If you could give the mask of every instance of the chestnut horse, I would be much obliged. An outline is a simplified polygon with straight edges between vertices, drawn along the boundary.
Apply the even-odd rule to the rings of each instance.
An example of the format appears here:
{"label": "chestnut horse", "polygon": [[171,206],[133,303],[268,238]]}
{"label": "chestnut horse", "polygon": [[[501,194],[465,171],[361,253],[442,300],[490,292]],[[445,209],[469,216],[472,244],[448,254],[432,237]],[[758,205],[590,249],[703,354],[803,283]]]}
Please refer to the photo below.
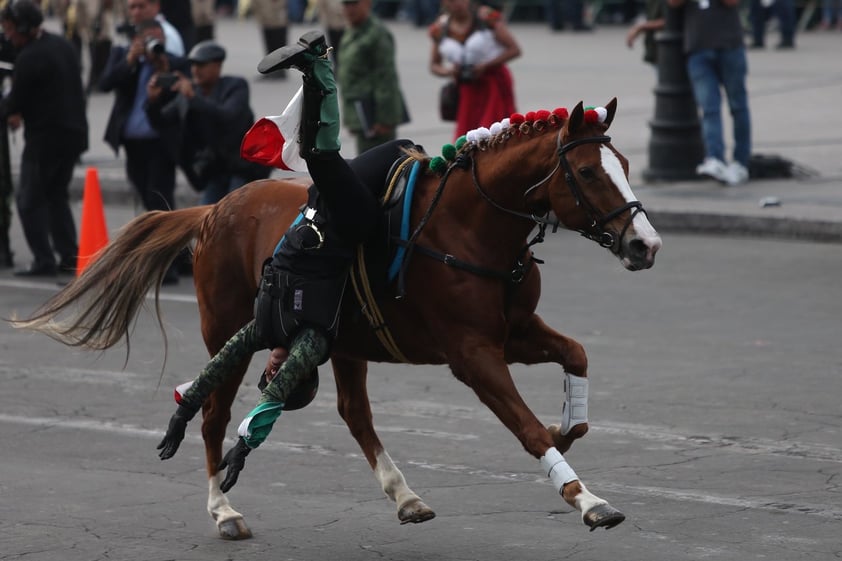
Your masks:
{"label": "chestnut horse", "polygon": [[[398,353],[386,351],[353,296],[343,300],[340,331],[332,349],[331,361],[338,393],[338,411],[361,448],[384,492],[397,504],[399,522],[424,522],[435,514],[412,490],[382,445],[374,429],[366,387],[367,361],[447,364],[454,375],[473,390],[537,460],[564,500],[580,511],[587,526],[610,528],[625,519],[621,512],[588,491],[561,455],[587,431],[587,357],[581,344],[549,328],[535,312],[540,293],[540,274],[529,249],[549,224],[560,224],[598,242],[619,258],[629,271],[650,268],[662,242],[629,188],[627,161],[604,135],[616,112],[615,98],[603,108],[585,110],[580,102],[572,111],[539,112],[535,118],[505,122],[464,145],[445,170],[429,171],[430,157],[412,154],[425,168],[415,187],[407,261],[401,280],[406,293],[397,299],[395,283],[379,282],[374,296]],[[29,319],[16,321],[17,326],[37,330],[69,344],[102,350],[129,336],[129,328],[149,288],[156,288],[156,312],[161,320],[157,297],[161,279],[172,260],[195,239],[194,274],[203,338],[211,355],[219,351],[230,336],[251,319],[262,264],[306,200],[306,181],[264,180],[241,187],[215,205],[143,214],[127,224],[83,274],[51,299]],[[208,509],[222,537],[238,540],[252,535],[245,522],[219,488],[222,474],[217,471],[232,404],[249,362],[245,360],[204,404],[202,429],[209,480]],[[567,424],[544,426],[521,399],[507,364],[559,363],[565,376]],[[538,225],[539,236],[528,238]]]}

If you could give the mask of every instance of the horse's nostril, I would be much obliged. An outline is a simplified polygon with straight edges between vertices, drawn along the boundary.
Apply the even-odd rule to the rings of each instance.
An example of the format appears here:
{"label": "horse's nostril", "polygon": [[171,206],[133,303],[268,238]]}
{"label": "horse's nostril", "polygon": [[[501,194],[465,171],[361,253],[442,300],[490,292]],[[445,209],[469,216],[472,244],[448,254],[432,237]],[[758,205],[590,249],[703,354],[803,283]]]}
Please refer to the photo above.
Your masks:
{"label": "horse's nostril", "polygon": [[644,241],[638,238],[632,239],[629,244],[629,248],[630,256],[641,258],[646,256],[648,252],[648,247]]}

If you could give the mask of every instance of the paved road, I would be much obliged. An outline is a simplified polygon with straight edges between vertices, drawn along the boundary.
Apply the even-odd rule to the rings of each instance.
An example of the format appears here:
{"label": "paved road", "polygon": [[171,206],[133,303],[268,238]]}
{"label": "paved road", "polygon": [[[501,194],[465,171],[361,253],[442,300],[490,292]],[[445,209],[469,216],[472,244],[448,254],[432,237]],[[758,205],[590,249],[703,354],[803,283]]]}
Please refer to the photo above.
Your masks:
{"label": "paved road", "polygon": [[[4,443],[0,484],[0,558],[51,561],[134,560],[412,560],[529,561],[615,559],[638,561],[785,559],[830,560],[840,556],[842,449],[839,444],[842,384],[839,350],[839,245],[669,235],[652,271],[626,273],[610,255],[573,234],[556,234],[540,247],[546,289],[540,306],[548,322],[586,344],[591,362],[591,432],[567,457],[592,490],[625,511],[629,519],[615,530],[590,533],[556,494],[512,436],[444,368],[373,365],[370,380],[375,420],[385,444],[413,487],[437,512],[438,518],[418,526],[401,526],[335,410],[335,391],[325,371],[320,395],[309,409],[283,415],[269,442],[250,456],[246,470],[230,496],[256,534],[253,540],[235,543],[221,541],[204,509],[206,486],[198,427],[194,425],[179,455],[163,464],[154,452],[172,408],[171,387],[193,376],[204,361],[192,288],[183,284],[163,294],[170,349],[162,378],[162,342],[148,316],[142,317],[134,333],[131,355],[124,369],[125,348],[98,354],[69,350],[45,338],[0,326],[0,442]],[[554,366],[514,367],[517,383],[530,406],[546,422],[558,421],[562,381]],[[0,278],[0,316],[29,311],[56,289],[53,283],[20,282],[5,273]],[[256,379],[260,355],[232,413],[238,420],[257,399]]]}

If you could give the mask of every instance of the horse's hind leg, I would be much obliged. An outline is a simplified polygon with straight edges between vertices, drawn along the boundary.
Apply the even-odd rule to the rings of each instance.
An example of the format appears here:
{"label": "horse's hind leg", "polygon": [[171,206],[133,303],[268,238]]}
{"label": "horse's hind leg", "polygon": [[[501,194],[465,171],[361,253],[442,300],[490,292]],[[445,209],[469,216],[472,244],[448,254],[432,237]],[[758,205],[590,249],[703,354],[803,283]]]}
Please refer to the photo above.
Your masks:
{"label": "horse's hind leg", "polygon": [[217,469],[222,457],[222,447],[227,426],[231,417],[231,406],[249,363],[247,361],[237,366],[232,373],[231,378],[211,395],[204,405],[202,431],[206,453],[206,465],[208,476],[208,495],[207,510],[215,522],[221,538],[235,540],[252,538],[252,532],[245,523],[243,515],[232,507],[227,497],[220,489],[222,474]]}
{"label": "horse's hind leg", "polygon": [[[250,362],[249,358],[233,366],[226,375],[225,380],[208,398],[203,405],[202,433],[205,445],[206,467],[208,478],[208,493],[207,510],[215,522],[220,537],[234,540],[251,538],[252,534],[242,515],[231,506],[227,497],[220,489],[221,475],[217,469],[222,457],[226,428],[231,418],[231,406]],[[197,262],[193,272],[197,279],[197,294],[202,320],[202,334],[211,357],[216,355],[234,333],[250,320],[250,294],[248,290],[234,291],[220,279],[226,278],[211,268],[220,262],[209,256],[207,260]],[[239,286],[248,286],[244,280]],[[199,246],[199,258],[203,248]],[[229,274],[228,281],[234,286]]]}
{"label": "horse's hind leg", "polygon": [[565,374],[564,386],[565,392],[562,415],[564,420],[559,424],[552,424],[547,427],[557,448],[561,453],[565,453],[576,439],[583,437],[588,432],[587,409],[588,394],[587,375],[588,363],[586,354],[582,345],[576,341],[559,333],[547,326],[537,314],[532,314],[525,324],[512,330],[505,346],[505,357],[507,363],[533,364],[555,362],[561,365]]}
{"label": "horse's hind leg", "polygon": [[337,403],[338,411],[361,448],[385,494],[396,503],[398,518],[402,524],[423,522],[435,518],[435,513],[409,488],[402,473],[395,465],[374,430],[370,405],[366,389],[367,363],[363,361],[339,358],[331,358],[337,387]]}

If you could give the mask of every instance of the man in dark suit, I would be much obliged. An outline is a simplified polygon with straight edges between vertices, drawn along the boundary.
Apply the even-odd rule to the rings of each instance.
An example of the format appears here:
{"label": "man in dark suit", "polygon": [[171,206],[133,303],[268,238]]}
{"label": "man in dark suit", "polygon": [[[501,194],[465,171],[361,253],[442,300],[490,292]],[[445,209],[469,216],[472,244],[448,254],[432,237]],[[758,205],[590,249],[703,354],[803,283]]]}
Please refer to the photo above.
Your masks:
{"label": "man in dark suit", "polygon": [[202,193],[201,204],[213,204],[233,190],[252,180],[268,177],[270,168],[243,160],[240,155],[240,146],[244,135],[254,122],[254,115],[249,103],[249,85],[242,77],[222,76],[222,67],[227,51],[212,39],[197,43],[188,56],[191,66],[192,80],[181,74],[172,88],[152,88],[146,109],[150,122],[168,138],[167,146],[194,187]]}
{"label": "man in dark suit", "polygon": [[155,20],[147,20],[137,26],[138,30],[130,45],[114,47],[100,83],[102,91],[115,91],[115,101],[106,127],[105,140],[117,153],[122,146],[125,151],[127,176],[138,194],[146,210],[168,210],[174,208],[175,162],[163,146],[160,133],[150,124],[144,109],[148,96],[148,89],[154,86],[160,74],[177,70],[187,70],[187,61],[164,52],[160,47],[165,41],[160,23]]}
{"label": "man in dark suit", "polygon": [[3,34],[14,47],[17,53],[12,76],[12,89],[0,104],[0,117],[6,120],[9,128],[14,131],[23,125],[25,146],[21,157],[20,178],[16,198],[18,213],[27,243],[33,255],[31,267],[15,272],[17,276],[55,276],[59,270],[74,271],[78,251],[75,225],[69,204],[69,186],[78,157],[88,148],[88,128],[80,66],[73,46],[65,38],[42,30],[43,15],[37,4],[30,0],[10,0],[0,14]]}
{"label": "man in dark suit", "polygon": [[[126,156],[126,174],[146,210],[170,210],[175,208],[174,195],[176,179],[176,162],[165,147],[166,138],[150,123],[145,111],[149,93],[168,74],[171,78],[174,71],[186,71],[188,67],[186,59],[174,56],[165,51],[165,37],[160,22],[152,18],[136,25],[136,33],[129,46],[114,46],[100,81],[100,88],[106,92],[115,90],[115,100],[106,128],[104,139],[117,153],[122,146]],[[164,282],[168,284],[177,282],[178,277],[173,267],[165,276]]]}

